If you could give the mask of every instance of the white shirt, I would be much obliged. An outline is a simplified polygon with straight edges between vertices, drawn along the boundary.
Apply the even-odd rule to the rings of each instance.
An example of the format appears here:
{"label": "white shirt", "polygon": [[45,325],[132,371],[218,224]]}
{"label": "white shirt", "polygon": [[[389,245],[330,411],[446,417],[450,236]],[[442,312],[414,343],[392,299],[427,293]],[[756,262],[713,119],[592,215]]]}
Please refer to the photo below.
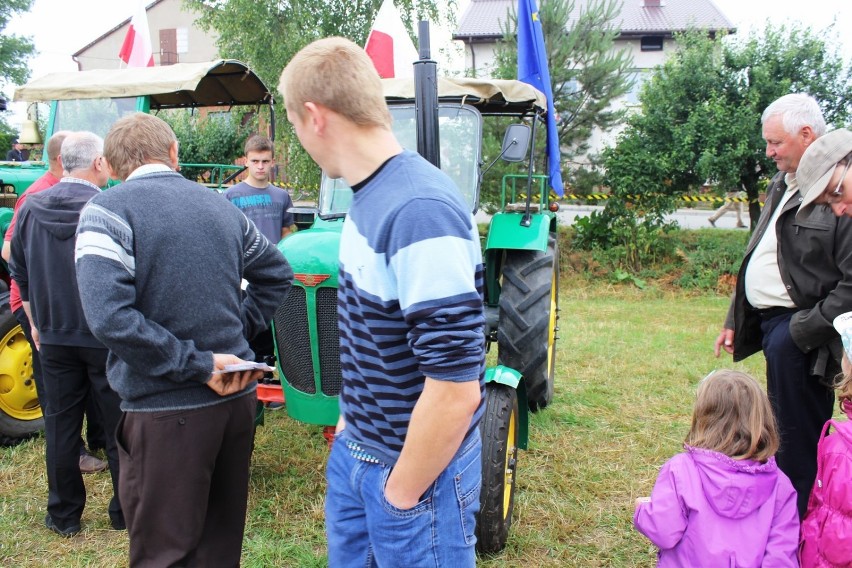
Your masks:
{"label": "white shirt", "polygon": [[745,290],[747,299],[752,306],[758,309],[764,309],[774,307],[796,308],[781,277],[778,261],[778,248],[777,235],[775,226],[778,218],[786,203],[799,188],[794,174],[788,173],[785,177],[787,189],[766,227],[764,234],[753,250],[745,275]]}
{"label": "white shirt", "polygon": [[174,172],[174,170],[165,164],[155,163],[143,165],[134,170],[127,178],[126,181],[140,176],[152,173],[167,172]]}

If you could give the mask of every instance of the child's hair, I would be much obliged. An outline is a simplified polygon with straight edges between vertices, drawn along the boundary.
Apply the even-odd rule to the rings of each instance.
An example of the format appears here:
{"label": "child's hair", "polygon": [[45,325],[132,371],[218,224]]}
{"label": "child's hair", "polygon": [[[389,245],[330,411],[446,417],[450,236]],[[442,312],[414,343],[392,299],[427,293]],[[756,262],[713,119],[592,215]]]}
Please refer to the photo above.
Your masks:
{"label": "child's hair", "polygon": [[767,396],[755,379],[746,373],[730,370],[719,370],[711,373],[699,383],[690,431],[685,440],[686,445],[717,451],[737,460],[748,459],[763,462],[775,454],[779,446],[779,436],[775,419]]}
{"label": "child's hair", "polygon": [[852,400],[852,368],[850,368],[848,373],[845,371],[837,376],[834,387],[837,398],[842,409],[843,400]]}

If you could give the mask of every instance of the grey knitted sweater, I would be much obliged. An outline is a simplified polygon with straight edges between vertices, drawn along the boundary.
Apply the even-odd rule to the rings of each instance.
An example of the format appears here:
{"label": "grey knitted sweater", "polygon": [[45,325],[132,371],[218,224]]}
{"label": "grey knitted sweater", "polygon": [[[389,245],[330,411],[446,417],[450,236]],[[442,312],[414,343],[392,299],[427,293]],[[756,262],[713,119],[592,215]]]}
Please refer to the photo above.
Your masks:
{"label": "grey knitted sweater", "polygon": [[[107,373],[111,386],[121,396],[124,411],[156,411],[195,408],[219,403],[251,392],[256,386],[224,398],[205,385],[213,369],[213,353],[231,353],[249,361],[254,359],[247,340],[266,328],[291,286],[293,273],[285,258],[234,205],[213,192],[170,171],[137,176],[94,197],[81,212],[75,249],[76,270],[83,310],[92,333],[110,350]],[[248,281],[248,288],[241,290],[241,279]]]}

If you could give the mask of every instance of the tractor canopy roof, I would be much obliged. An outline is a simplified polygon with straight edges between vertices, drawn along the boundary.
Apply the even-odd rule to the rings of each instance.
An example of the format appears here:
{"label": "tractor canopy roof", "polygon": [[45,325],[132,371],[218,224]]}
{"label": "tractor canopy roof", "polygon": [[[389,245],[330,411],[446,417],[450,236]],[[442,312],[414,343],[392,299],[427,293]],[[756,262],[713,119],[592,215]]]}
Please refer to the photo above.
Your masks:
{"label": "tractor canopy roof", "polygon": [[[547,107],[545,95],[534,87],[518,80],[480,79],[457,77],[438,77],[438,96],[440,102],[457,102],[474,106],[484,115],[521,115],[537,113],[544,114]],[[386,100],[390,103],[414,102],[415,90],[413,78],[382,79]]]}
{"label": "tractor canopy roof", "polygon": [[85,71],[53,73],[34,80],[17,89],[14,96],[14,101],[45,102],[56,100],[93,99],[150,96],[150,106],[151,110],[213,106],[271,104],[273,97],[269,90],[257,75],[242,62],[235,60],[217,60],[212,62],[190,63],[140,68],[100,69]]}

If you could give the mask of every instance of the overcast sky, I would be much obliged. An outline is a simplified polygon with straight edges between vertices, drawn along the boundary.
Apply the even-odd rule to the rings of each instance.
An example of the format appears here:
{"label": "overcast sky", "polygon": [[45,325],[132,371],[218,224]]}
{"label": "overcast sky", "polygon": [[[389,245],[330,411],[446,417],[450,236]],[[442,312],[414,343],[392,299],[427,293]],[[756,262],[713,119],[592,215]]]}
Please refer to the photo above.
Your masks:
{"label": "overcast sky", "polygon": [[[78,68],[70,55],[130,17],[138,0],[35,0],[32,12],[14,17],[5,32],[31,36],[39,53],[31,62],[31,78],[58,71],[73,71]],[[761,29],[767,21],[777,24],[799,22],[816,30],[826,29],[836,17],[835,32],[831,39],[838,42],[847,61],[852,58],[852,1],[842,0],[713,0],[740,32],[745,33],[754,28]],[[6,86],[4,92],[9,99],[14,91],[13,86]],[[459,0],[460,15],[469,0]],[[437,47],[433,36],[433,55]],[[627,2],[637,2],[642,0],[623,0]]]}

